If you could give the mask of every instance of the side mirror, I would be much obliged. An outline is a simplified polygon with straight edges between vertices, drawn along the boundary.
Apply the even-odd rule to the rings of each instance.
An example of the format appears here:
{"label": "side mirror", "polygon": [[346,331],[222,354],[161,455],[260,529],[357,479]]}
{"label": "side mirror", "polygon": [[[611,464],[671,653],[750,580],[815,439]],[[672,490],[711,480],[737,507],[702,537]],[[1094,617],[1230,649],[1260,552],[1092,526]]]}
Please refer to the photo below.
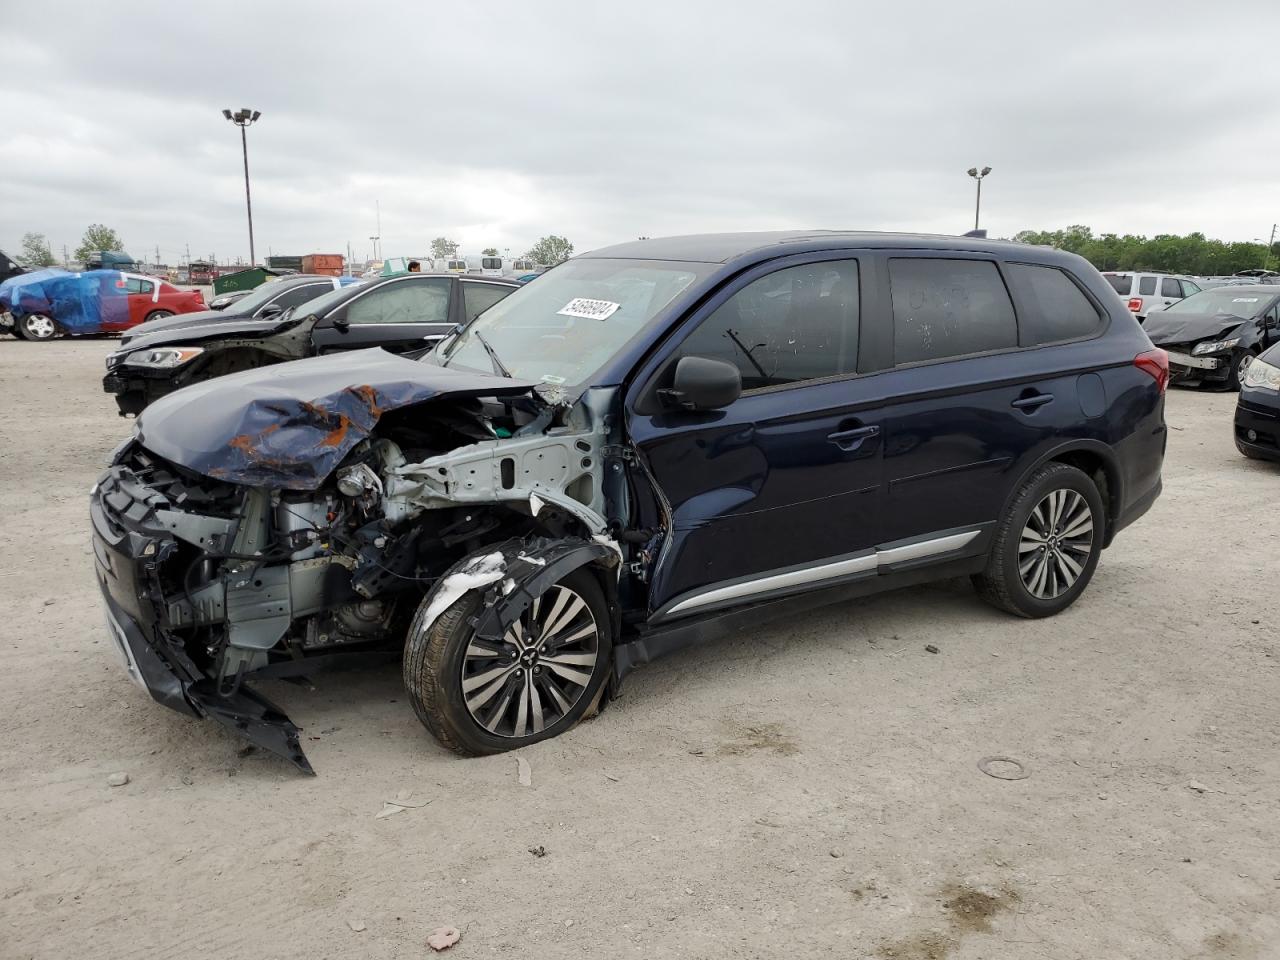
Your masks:
{"label": "side mirror", "polygon": [[259,318],[266,319],[283,313],[284,308],[277,303],[273,303],[267,305],[262,308],[259,314]]}
{"label": "side mirror", "polygon": [[728,406],[742,394],[741,373],[735,365],[719,360],[694,356],[685,356],[677,362],[672,387],[658,390],[658,397],[666,406],[688,410],[711,410]]}
{"label": "side mirror", "polygon": [[329,319],[326,325],[330,326],[342,333],[346,333],[350,329],[350,324],[344,315],[340,314]]}

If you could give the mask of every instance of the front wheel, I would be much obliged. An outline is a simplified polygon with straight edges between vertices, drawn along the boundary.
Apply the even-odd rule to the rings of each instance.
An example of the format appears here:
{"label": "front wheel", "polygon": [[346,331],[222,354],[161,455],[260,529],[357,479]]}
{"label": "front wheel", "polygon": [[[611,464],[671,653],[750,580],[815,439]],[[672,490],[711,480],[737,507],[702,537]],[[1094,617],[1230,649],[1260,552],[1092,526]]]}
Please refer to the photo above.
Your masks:
{"label": "front wheel", "polygon": [[1231,366],[1226,385],[1229,391],[1238,391],[1249,366],[1255,358],[1253,353],[1248,350],[1241,350],[1232,357]]}
{"label": "front wheel", "polygon": [[[478,637],[472,622],[481,607],[482,591],[470,590],[429,623],[424,622],[433,596],[425,597],[408,631],[403,669],[406,688],[418,718],[444,746],[468,756],[499,753],[552,737],[572,728],[597,701],[609,671],[611,637],[607,607],[599,584],[588,570],[578,568],[540,594],[499,641]],[[465,575],[466,560],[451,572]]]}
{"label": "front wheel", "polygon": [[23,314],[16,322],[15,329],[23,339],[34,341],[46,341],[54,339],[58,332],[57,325],[50,316],[40,313]]}
{"label": "front wheel", "polygon": [[1024,483],[997,529],[986,569],[973,578],[980,595],[992,605],[1021,617],[1036,618],[1054,615],[1072,604],[1085,589],[1097,565],[1104,537],[1106,520],[1102,498],[1092,478],[1073,466],[1054,462],[1041,467]]}

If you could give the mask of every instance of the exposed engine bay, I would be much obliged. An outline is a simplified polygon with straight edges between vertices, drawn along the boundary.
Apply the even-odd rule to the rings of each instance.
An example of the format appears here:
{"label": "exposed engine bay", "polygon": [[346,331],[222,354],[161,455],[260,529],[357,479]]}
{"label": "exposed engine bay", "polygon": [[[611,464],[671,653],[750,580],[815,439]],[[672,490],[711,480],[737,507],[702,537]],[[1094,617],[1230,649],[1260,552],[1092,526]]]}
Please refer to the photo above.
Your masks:
{"label": "exposed engine bay", "polygon": [[[429,629],[419,608],[436,596],[435,615],[463,591],[464,573],[445,574],[463,558],[499,544],[487,602],[491,606],[517,589],[517,569],[532,577],[550,544],[563,559],[567,545],[596,570],[613,597],[627,557],[615,534],[627,524],[626,472],[610,457],[612,389],[589,390],[575,404],[527,388],[514,396],[446,396],[396,407],[379,388],[362,387],[343,392],[367,399],[374,414],[364,426],[356,415],[317,407],[309,414],[320,443],[348,448],[334,470],[289,485],[244,483],[230,468],[190,469],[156,452],[147,433],[152,410],[143,415],[138,436],[118,450],[92,496],[95,547],[110,626],[134,675],[157,699],[196,715],[211,716],[310,772],[294,727],[273,704],[244,684],[247,678],[301,675],[351,653],[399,656],[416,611],[415,629]],[[277,453],[288,426],[238,434],[227,446],[227,456],[243,458],[255,470],[289,470]],[[156,654],[161,665],[143,663]]]}

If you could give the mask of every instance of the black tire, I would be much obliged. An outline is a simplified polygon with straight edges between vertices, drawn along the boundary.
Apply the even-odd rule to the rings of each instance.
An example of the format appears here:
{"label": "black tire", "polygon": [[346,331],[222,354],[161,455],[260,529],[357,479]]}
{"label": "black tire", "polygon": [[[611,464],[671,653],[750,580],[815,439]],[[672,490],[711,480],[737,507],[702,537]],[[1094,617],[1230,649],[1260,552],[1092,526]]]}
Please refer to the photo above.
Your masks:
{"label": "black tire", "polygon": [[[541,597],[557,596],[562,587],[583,601],[596,627],[595,658],[588,681],[579,688],[569,708],[539,731],[518,735],[514,720],[508,733],[490,731],[472,714],[464,688],[464,672],[473,662],[485,663],[468,653],[474,637],[473,619],[480,607],[484,588],[467,592],[424,628],[431,596],[423,599],[407,633],[403,670],[405,686],[418,718],[442,745],[464,756],[488,755],[515,749],[558,735],[570,729],[597,705],[610,669],[612,638],[607,606],[598,581],[591,572],[580,567],[547,589]],[[518,661],[509,663],[512,674],[504,679],[500,674],[493,682],[500,690],[482,706],[509,718],[516,717],[527,692],[526,682],[533,686],[548,716],[558,710],[546,685],[555,682],[558,691],[565,682],[554,677],[551,666],[537,678]],[[484,671],[501,669],[510,662],[496,656]],[[473,701],[481,699],[489,689],[488,684],[474,689]],[[586,623],[585,614],[579,613],[570,622]],[[472,557],[453,567],[451,574],[464,567]],[[506,724],[495,721],[495,730],[503,731]],[[467,682],[479,680],[484,674],[475,674]]]}
{"label": "black tire", "polygon": [[22,339],[35,342],[46,342],[57,338],[59,330],[56,323],[48,314],[38,313],[30,313],[18,318],[15,323],[15,331]]}
{"label": "black tire", "polygon": [[173,312],[168,310],[160,309],[152,312],[146,316],[144,322],[150,322],[150,321],[174,316]]}
{"label": "black tire", "polygon": [[[1038,468],[1021,487],[997,529],[985,570],[972,578],[980,595],[993,606],[1024,618],[1037,618],[1055,615],[1070,606],[1086,588],[1096,567],[1105,537],[1107,519],[1101,495],[1092,479],[1074,466],[1053,462]],[[1087,505],[1089,517],[1087,556],[1081,550],[1084,535],[1065,537],[1082,523],[1079,504]],[[1061,527],[1044,524],[1050,517],[1045,505],[1057,502],[1071,505],[1062,507]],[[1037,543],[1038,529],[1046,529],[1045,545],[1024,550],[1024,545]],[[1046,580],[1037,593],[1032,591],[1042,570]],[[1049,500],[1051,493],[1059,498],[1055,501]]]}
{"label": "black tire", "polygon": [[1226,389],[1230,392],[1237,392],[1240,388],[1245,368],[1257,355],[1252,351],[1246,349],[1238,351],[1232,356],[1231,366],[1226,383]]}

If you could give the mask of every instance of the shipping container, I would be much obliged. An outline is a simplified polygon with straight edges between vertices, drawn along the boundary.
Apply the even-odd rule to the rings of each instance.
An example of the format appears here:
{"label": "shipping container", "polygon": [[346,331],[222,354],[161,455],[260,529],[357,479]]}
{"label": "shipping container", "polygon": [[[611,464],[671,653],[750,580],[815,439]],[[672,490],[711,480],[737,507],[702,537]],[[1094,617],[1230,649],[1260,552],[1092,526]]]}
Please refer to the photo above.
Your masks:
{"label": "shipping container", "polygon": [[303,256],[283,256],[269,256],[266,260],[267,267],[274,270],[285,271],[290,270],[298,272],[303,272]]}
{"label": "shipping container", "polygon": [[341,254],[312,254],[302,257],[302,273],[309,274],[336,276],[342,276],[345,261]]}

